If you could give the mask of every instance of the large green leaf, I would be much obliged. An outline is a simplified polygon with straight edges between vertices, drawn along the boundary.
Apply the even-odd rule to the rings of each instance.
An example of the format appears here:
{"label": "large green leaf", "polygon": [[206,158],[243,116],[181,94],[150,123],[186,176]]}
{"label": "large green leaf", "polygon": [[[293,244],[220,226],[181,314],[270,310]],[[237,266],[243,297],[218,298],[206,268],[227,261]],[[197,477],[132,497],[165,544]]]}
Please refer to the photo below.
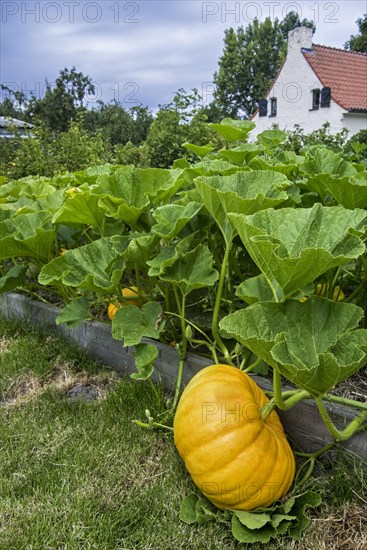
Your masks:
{"label": "large green leaf", "polygon": [[284,303],[256,303],[243,310],[238,311],[223,318],[219,325],[224,332],[246,346],[267,363],[280,370],[281,374],[302,388],[316,396],[324,394],[341,381],[347,378],[364,365],[367,357],[367,330],[356,329],[363,315],[363,310],[352,304],[337,302],[314,296],[302,303],[297,300],[290,300]]}
{"label": "large green leaf", "polygon": [[123,253],[123,256],[127,264],[132,267],[136,265],[144,267],[146,266],[146,262],[151,258],[153,253],[155,249],[155,245],[159,239],[154,235],[135,233],[131,233],[127,239],[127,244],[126,248]]}
{"label": "large green leaf", "polygon": [[46,285],[56,285],[61,282],[64,285],[106,294],[115,292],[118,286],[125,267],[125,263],[122,257],[122,253],[126,246],[126,239],[117,237],[100,239],[89,244],[72,250],[66,251],[64,255],[54,259],[42,268],[39,277],[39,283]]}
{"label": "large green leaf", "polygon": [[213,267],[213,258],[211,253],[206,245],[201,244],[191,251],[180,257],[171,265],[166,267],[160,275],[161,279],[179,286],[183,293],[187,294],[195,289],[213,286],[219,276],[218,272]]}
{"label": "large green leaf", "polygon": [[119,167],[113,174],[100,176],[98,186],[93,189],[93,193],[100,194],[100,200],[99,205],[105,209],[108,216],[115,218],[120,219],[133,226],[135,225],[141,213],[148,209],[151,203],[158,204],[162,201],[168,200],[176,191],[180,185],[178,176],[182,171],[173,171],[156,168],[135,169],[131,166]]}
{"label": "large green leaf", "polygon": [[98,205],[99,196],[88,191],[86,191],[77,193],[74,197],[67,200],[63,205],[58,212],[56,212],[53,218],[53,223],[76,224],[85,224],[100,227],[105,215],[104,210]]}
{"label": "large green leaf", "polygon": [[163,272],[166,267],[174,264],[178,258],[182,256],[188,252],[193,242],[197,235],[196,233],[193,233],[175,243],[162,248],[158,255],[152,259],[146,262],[150,267],[148,274],[151,277],[159,276]]}
{"label": "large green leaf", "polygon": [[[267,280],[263,274],[247,279],[236,288],[236,295],[249,304],[260,302],[267,302],[276,301],[273,290],[270,286]],[[305,287],[293,296],[295,298],[300,299],[312,293],[314,289],[314,285],[310,284]]]}
{"label": "large green leaf", "polygon": [[252,170],[271,170],[285,175],[290,178],[294,173],[299,171],[299,168],[297,164],[290,164],[292,163],[283,164],[270,159],[266,161],[261,157],[257,157],[249,162],[248,167]]}
{"label": "large green leaf", "polygon": [[310,149],[308,153],[309,159],[304,162],[301,166],[302,171],[306,174],[310,175],[325,174],[333,174],[339,176],[353,176],[356,172],[356,170],[351,163],[349,163],[336,153],[325,147],[316,146],[316,147]]}
{"label": "large green leaf", "polygon": [[207,145],[201,146],[196,145],[188,142],[184,142],[186,143],[183,143],[183,147],[184,147],[200,157],[204,157],[214,150],[215,146],[209,143]]}
{"label": "large green leaf", "polygon": [[271,171],[246,171],[227,176],[200,177],[195,179],[195,183],[204,204],[216,221],[227,243],[233,235],[233,227],[228,218],[228,213],[251,214],[260,210],[275,206],[287,200],[288,196],[285,190],[291,185],[288,179],[284,176]]}
{"label": "large green leaf", "polygon": [[141,309],[136,306],[130,305],[119,309],[112,321],[112,334],[115,339],[124,341],[124,346],[133,346],[139,344],[144,337],[159,339],[159,333],[164,329],[163,312],[159,303],[155,302],[147,302]]}
{"label": "large green leaf", "polygon": [[131,373],[130,376],[131,378],[137,380],[147,380],[152,374],[154,370],[154,362],[158,356],[158,350],[155,345],[143,343],[140,343],[135,346],[134,356],[135,360],[135,365],[138,372]]}
{"label": "large green leaf", "polygon": [[246,168],[240,167],[225,160],[219,159],[215,159],[207,158],[195,164],[189,168],[185,170],[185,176],[190,184],[198,176],[223,175],[228,175],[236,173],[240,171],[249,170]]}
{"label": "large green leaf", "polygon": [[0,260],[19,256],[22,257],[38,257],[46,260],[50,254],[50,250],[55,238],[55,228],[52,226],[50,216],[48,212],[38,212],[36,213],[31,213],[6,219],[0,223],[0,236],[5,235],[0,240]]}
{"label": "large green leaf", "polygon": [[308,186],[311,191],[316,191],[323,200],[328,194],[334,198],[337,203],[349,209],[362,208],[367,208],[367,172],[361,172],[351,177],[349,176],[337,177],[333,175],[327,174],[316,175],[308,179]]}
{"label": "large green leaf", "polygon": [[24,283],[26,273],[29,266],[15,265],[7,272],[4,276],[0,277],[0,293],[7,292],[16,288]]}
{"label": "large green leaf", "polygon": [[228,118],[221,120],[220,124],[212,123],[208,125],[217,131],[217,132],[229,142],[232,142],[238,140],[246,140],[250,131],[255,128],[255,124],[248,120],[235,120]]}
{"label": "large green leaf", "polygon": [[310,283],[317,277],[335,267],[345,264],[363,254],[365,247],[363,240],[364,227],[367,223],[367,212],[362,210],[348,210],[341,207],[324,207],[316,203],[311,209],[286,208],[279,210],[268,209],[249,216],[234,214],[228,215],[252,258],[267,279],[272,288],[279,287],[283,295],[279,299],[285,298]]}
{"label": "large green leaf", "polygon": [[74,299],[73,301],[66,305],[56,319],[56,324],[66,323],[68,327],[72,328],[80,325],[90,314],[89,310],[89,306],[90,302],[88,298],[83,296]]}
{"label": "large green leaf", "polygon": [[191,202],[184,206],[175,204],[168,204],[156,209],[152,214],[158,223],[152,227],[152,232],[158,236],[167,240],[170,240],[176,236],[184,227],[201,209],[203,205],[195,202]]}
{"label": "large green leaf", "polygon": [[247,144],[242,144],[238,147],[231,149],[222,149],[219,153],[221,157],[237,165],[242,166],[250,162],[254,158],[261,152],[266,149],[260,144]]}
{"label": "large green leaf", "polygon": [[287,134],[281,130],[273,129],[268,129],[270,130],[265,130],[257,136],[258,141],[262,144],[269,149],[273,149],[274,148],[281,143],[283,143],[287,138]]}
{"label": "large green leaf", "polygon": [[25,185],[20,189],[19,196],[25,195],[34,199],[41,198],[45,198],[55,192],[55,188],[54,185],[51,185],[51,180],[48,178],[35,178],[37,179],[32,179],[29,183]]}

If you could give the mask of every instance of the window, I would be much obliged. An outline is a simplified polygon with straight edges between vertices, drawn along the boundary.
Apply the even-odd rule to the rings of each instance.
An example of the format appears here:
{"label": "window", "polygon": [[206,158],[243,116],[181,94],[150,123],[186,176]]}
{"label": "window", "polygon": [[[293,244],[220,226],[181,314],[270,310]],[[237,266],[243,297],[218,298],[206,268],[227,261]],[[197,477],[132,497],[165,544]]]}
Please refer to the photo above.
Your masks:
{"label": "window", "polygon": [[314,110],[319,109],[320,105],[320,90],[318,89],[314,89],[312,92],[312,110]]}
{"label": "window", "polygon": [[267,116],[267,109],[268,101],[265,99],[261,99],[259,102],[259,115],[260,117]]}
{"label": "window", "polygon": [[329,87],[324,87],[321,91],[321,108],[326,107],[330,107],[331,97],[331,88]]}
{"label": "window", "polygon": [[274,97],[270,99],[270,117],[274,117],[277,116],[277,98],[274,98]]}

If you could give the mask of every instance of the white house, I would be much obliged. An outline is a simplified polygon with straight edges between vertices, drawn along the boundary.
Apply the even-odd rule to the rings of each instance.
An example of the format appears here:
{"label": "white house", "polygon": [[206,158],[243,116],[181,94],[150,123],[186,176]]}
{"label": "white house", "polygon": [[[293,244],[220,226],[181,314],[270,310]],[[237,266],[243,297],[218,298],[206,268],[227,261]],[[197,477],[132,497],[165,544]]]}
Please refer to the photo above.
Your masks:
{"label": "white house", "polygon": [[8,139],[13,138],[17,135],[22,138],[30,136],[34,137],[30,130],[34,127],[32,124],[10,117],[0,116],[0,138]]}
{"label": "white house", "polygon": [[265,98],[259,100],[259,108],[251,118],[256,124],[256,128],[250,134],[255,137],[259,133],[277,123],[280,129],[291,130],[297,123],[308,133],[321,127],[328,120],[331,132],[335,133],[346,127],[352,135],[363,129],[367,129],[367,54],[354,52],[312,44],[312,29],[299,27],[289,32],[287,57],[274,80]]}

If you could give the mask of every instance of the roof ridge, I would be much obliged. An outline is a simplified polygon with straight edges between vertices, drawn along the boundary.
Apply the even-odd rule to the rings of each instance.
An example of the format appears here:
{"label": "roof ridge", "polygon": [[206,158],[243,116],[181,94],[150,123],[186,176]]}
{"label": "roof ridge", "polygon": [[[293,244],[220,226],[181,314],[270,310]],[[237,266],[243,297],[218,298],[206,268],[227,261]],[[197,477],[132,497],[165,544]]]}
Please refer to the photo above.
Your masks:
{"label": "roof ridge", "polygon": [[359,52],[347,50],[340,48],[339,48],[317,44],[312,43],[312,47],[324,48],[325,49],[339,51],[347,54],[351,54],[358,55],[363,57],[367,57],[367,54],[363,52]]}

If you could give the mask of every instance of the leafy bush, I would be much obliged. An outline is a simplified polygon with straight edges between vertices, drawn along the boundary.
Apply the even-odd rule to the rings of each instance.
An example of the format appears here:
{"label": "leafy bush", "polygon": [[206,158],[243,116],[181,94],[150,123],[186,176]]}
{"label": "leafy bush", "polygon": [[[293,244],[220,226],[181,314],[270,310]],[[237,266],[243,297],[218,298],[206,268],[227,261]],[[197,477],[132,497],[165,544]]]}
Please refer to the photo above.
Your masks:
{"label": "leafy bush", "polygon": [[6,176],[10,179],[17,179],[32,175],[52,177],[57,172],[81,170],[89,166],[108,162],[112,157],[110,144],[104,140],[99,131],[93,137],[84,129],[82,121],[71,122],[68,132],[63,132],[56,136],[42,126],[36,126],[33,130],[34,137],[21,138],[17,137],[12,140],[0,140],[0,151],[2,155],[1,175]]}

